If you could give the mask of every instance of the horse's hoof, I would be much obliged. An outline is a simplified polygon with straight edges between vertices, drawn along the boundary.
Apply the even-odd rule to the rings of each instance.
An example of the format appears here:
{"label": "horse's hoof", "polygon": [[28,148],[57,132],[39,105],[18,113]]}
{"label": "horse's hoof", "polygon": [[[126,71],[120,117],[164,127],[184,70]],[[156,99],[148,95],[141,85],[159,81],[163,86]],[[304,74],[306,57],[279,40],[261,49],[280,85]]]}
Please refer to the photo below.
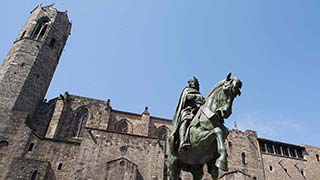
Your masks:
{"label": "horse's hoof", "polygon": [[217,167],[222,170],[224,171],[228,171],[227,161],[222,161],[218,159],[217,159],[215,164],[216,166]]}
{"label": "horse's hoof", "polygon": [[219,171],[217,167],[214,166],[214,168],[213,166],[210,173],[213,180],[217,180],[218,178]]}

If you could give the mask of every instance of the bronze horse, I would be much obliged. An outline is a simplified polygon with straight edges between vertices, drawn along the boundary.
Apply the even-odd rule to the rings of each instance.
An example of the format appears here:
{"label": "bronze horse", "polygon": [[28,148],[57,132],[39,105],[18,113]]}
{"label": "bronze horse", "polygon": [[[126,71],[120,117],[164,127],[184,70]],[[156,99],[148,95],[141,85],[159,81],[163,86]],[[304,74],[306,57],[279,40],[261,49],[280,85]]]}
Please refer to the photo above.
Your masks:
{"label": "bronze horse", "polygon": [[[180,170],[191,172],[194,180],[201,180],[203,173],[203,165],[207,164],[208,171],[211,175],[212,179],[215,180],[218,178],[218,168],[225,171],[228,171],[226,150],[224,142],[228,134],[228,130],[224,125],[224,119],[226,119],[232,114],[232,106],[234,98],[239,94],[240,97],[242,84],[241,80],[236,77],[231,77],[231,72],[225,80],[220,81],[211,91],[206,98],[206,102],[202,105],[197,113],[190,123],[188,130],[189,141],[191,145],[190,150],[179,152],[178,149],[179,142],[176,140],[180,138],[174,138],[175,134],[171,134],[169,137],[168,171],[168,180],[180,180]],[[174,121],[174,126],[176,125]]]}

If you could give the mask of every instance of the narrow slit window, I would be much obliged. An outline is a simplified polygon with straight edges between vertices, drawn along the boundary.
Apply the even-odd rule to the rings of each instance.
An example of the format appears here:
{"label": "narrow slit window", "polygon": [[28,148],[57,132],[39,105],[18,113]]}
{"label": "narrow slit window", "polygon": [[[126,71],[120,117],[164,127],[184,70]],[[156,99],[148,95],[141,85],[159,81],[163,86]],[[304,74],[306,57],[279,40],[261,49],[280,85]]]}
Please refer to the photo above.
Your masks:
{"label": "narrow slit window", "polygon": [[56,41],[56,39],[54,38],[52,38],[49,45],[51,48],[54,48]]}
{"label": "narrow slit window", "polygon": [[38,172],[39,171],[35,170],[32,175],[31,180],[36,180]]}
{"label": "narrow slit window", "polygon": [[320,161],[319,156],[319,154],[316,154],[316,158],[318,162]]}
{"label": "narrow slit window", "polygon": [[58,170],[62,170],[62,165],[64,164],[60,163],[59,162],[58,169]]}
{"label": "narrow slit window", "polygon": [[19,39],[21,39],[19,40],[23,39],[26,33],[26,30],[24,31],[23,32]]}
{"label": "narrow slit window", "polygon": [[245,165],[247,164],[246,160],[246,156],[244,152],[242,154],[241,152],[242,164]]}
{"label": "narrow slit window", "polygon": [[35,143],[31,143],[29,146],[28,151],[31,152],[33,150],[34,144]]}

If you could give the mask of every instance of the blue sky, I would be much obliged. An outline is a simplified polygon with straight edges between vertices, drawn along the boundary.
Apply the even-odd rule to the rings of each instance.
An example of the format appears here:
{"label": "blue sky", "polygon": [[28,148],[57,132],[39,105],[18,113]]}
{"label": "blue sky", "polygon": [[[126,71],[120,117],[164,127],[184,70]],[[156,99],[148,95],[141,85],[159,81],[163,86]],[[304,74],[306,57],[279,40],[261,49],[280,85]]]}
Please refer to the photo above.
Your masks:
{"label": "blue sky", "polygon": [[[74,26],[47,94],[47,98],[51,99],[66,91],[72,94],[105,100],[110,98],[113,108],[140,114],[147,105],[152,115],[167,118],[172,118],[180,92],[194,74],[199,79],[202,94],[206,95],[212,86],[231,72],[243,81],[242,96],[236,99],[233,108],[233,115],[226,121],[228,127],[232,127],[235,120],[241,130],[250,129],[256,130],[261,137],[297,144],[308,144],[320,146],[319,95],[320,82],[319,77],[320,59],[320,0],[276,0],[260,1],[244,0],[238,1],[222,0],[218,1],[208,0],[195,1],[187,0],[134,0],[114,0],[98,1],[71,0],[67,1],[55,1],[57,8],[62,11],[67,10]],[[53,1],[19,0],[1,1],[0,20],[2,24],[0,31],[0,58],[3,60],[28,17],[31,10],[39,3],[46,5]]]}

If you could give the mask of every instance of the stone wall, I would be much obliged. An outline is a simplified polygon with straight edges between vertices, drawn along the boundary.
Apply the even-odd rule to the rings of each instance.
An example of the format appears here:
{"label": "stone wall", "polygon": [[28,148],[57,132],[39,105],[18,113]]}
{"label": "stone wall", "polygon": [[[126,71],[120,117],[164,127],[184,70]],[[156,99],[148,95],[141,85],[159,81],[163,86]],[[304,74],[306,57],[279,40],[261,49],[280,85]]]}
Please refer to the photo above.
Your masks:
{"label": "stone wall", "polygon": [[319,175],[320,169],[320,163],[315,156],[320,153],[320,148],[309,146],[304,146],[305,148],[304,154],[304,158],[302,159],[287,157],[280,156],[268,153],[263,153],[264,169],[266,177],[266,180],[276,180],[297,179],[318,179],[320,174]]}
{"label": "stone wall", "polygon": [[80,148],[80,143],[74,142],[63,141],[48,139],[43,139],[33,134],[29,138],[26,146],[23,153],[22,158],[25,159],[31,159],[50,163],[53,171],[58,180],[76,179],[75,178],[76,171],[75,168],[77,164],[77,158],[79,154]]}
{"label": "stone wall", "polygon": [[[149,131],[142,128],[147,126],[149,127],[152,122],[157,128],[166,127],[166,136],[168,136],[172,127],[169,120],[152,117],[146,112],[139,114],[129,113],[116,110],[112,110],[107,101],[98,100],[71,95],[67,93],[58,98],[50,101],[42,106],[41,114],[37,114],[36,117],[43,117],[47,125],[45,136],[39,136],[39,134],[35,133],[29,137],[24,153],[23,158],[50,162],[57,179],[104,179],[117,172],[120,173],[124,166],[117,166],[121,169],[117,170],[110,168],[110,163],[118,163],[123,162],[119,159],[125,159],[125,167],[131,167],[132,172],[130,176],[142,179],[163,179],[164,166],[166,150],[166,139],[157,138],[157,133],[153,136],[149,135]],[[118,132],[115,128],[118,122],[124,119],[130,124],[128,132]],[[84,124],[77,120],[77,110],[83,108],[88,109],[88,115]],[[77,137],[71,136],[72,132],[76,132],[81,124],[84,130],[82,136]],[[39,119],[30,120],[30,124],[36,123]],[[32,151],[28,150],[31,144],[33,144]],[[46,120],[48,115],[51,117],[49,121]],[[61,163],[62,163],[62,169],[58,170]],[[127,172],[124,178],[129,177]]]}
{"label": "stone wall", "polygon": [[225,143],[227,148],[229,167],[229,172],[241,172],[243,174],[247,174],[251,178],[255,177],[258,179],[264,179],[263,170],[263,164],[260,151],[256,132],[248,130],[243,132],[242,131],[233,129],[231,130]]}
{"label": "stone wall", "polygon": [[9,172],[6,177],[5,179],[10,180],[24,180],[28,179],[41,180],[56,180],[56,178],[52,171],[50,163],[35,160],[27,159],[13,159],[13,160],[9,168]]}
{"label": "stone wall", "polygon": [[26,126],[24,122],[26,121],[28,117],[27,113],[19,112],[4,112],[0,110],[0,117],[1,121],[0,126],[0,142],[5,142],[5,146],[0,147],[0,179],[4,179],[5,176],[8,171],[8,168],[14,158],[20,158],[27,144],[27,142],[31,129]]}
{"label": "stone wall", "polygon": [[319,158],[320,152],[320,148],[308,145],[302,145],[304,146],[306,151],[305,154],[306,165],[304,170],[306,179],[319,179],[320,175],[320,156]]}
{"label": "stone wall", "polygon": [[[130,162],[136,164],[137,174],[140,178],[145,180],[158,179],[163,179],[164,158],[165,154],[164,148],[165,144],[164,140],[154,139],[141,136],[123,134],[93,130],[89,130],[86,137],[82,140],[80,153],[79,154],[79,161],[77,167],[78,170],[77,179],[83,179],[102,180],[106,178],[105,175],[109,173],[106,171],[107,165],[116,160],[123,158],[128,160],[125,162]],[[118,174],[116,177],[121,177],[122,175]],[[119,168],[119,173],[120,173],[122,168]]]}

